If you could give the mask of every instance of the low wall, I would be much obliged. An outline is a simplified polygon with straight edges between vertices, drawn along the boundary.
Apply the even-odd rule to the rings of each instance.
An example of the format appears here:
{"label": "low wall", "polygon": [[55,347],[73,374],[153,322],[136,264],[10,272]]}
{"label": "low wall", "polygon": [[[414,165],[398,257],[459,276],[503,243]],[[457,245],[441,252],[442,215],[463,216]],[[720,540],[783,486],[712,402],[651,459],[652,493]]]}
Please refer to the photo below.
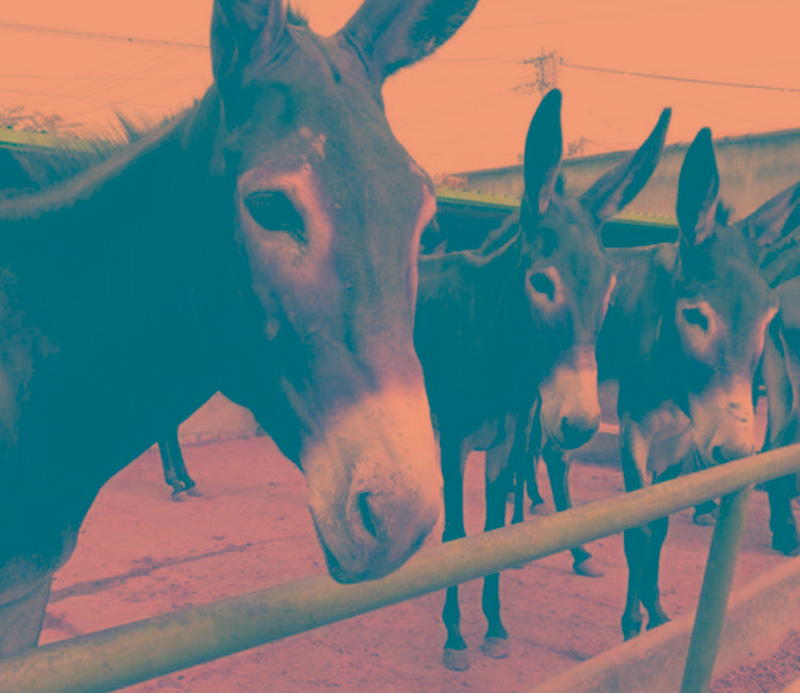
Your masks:
{"label": "low wall", "polygon": [[[646,691],[650,693],[673,693],[680,689],[694,618],[692,614],[661,626],[589,660],[536,688],[536,693],[615,693],[631,691]],[[794,559],[732,593],[722,634],[714,671],[715,678],[773,653],[800,621],[800,559]]]}

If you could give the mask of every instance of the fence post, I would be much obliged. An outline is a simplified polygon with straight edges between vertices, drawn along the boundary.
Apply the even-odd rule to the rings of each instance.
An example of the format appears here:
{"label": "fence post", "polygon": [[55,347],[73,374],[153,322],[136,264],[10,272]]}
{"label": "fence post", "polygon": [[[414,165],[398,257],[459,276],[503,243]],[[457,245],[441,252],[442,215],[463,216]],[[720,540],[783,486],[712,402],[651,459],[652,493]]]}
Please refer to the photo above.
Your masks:
{"label": "fence post", "polygon": [[682,682],[681,693],[705,693],[710,683],[733,578],[746,505],[750,490],[749,486],[722,498],[719,516],[716,523],[700,595]]}

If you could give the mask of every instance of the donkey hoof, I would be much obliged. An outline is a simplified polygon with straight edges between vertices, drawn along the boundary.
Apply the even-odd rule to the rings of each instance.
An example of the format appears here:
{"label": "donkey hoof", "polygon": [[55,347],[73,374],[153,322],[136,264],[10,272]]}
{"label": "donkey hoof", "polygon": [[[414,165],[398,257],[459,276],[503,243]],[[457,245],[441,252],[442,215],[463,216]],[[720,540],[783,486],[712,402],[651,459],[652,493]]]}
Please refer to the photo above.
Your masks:
{"label": "donkey hoof", "polygon": [[181,489],[179,490],[174,490],[171,495],[172,500],[175,502],[183,502],[188,500],[186,493],[186,489]]}
{"label": "donkey hoof", "polygon": [[198,498],[203,497],[204,494],[195,486],[197,485],[192,485],[186,489],[186,494],[191,497],[195,497]]}
{"label": "donkey hoof", "polygon": [[671,619],[662,611],[662,612],[654,616],[651,616],[648,621],[647,630],[651,630],[666,623],[670,622]]}
{"label": "donkey hoof", "polygon": [[466,649],[461,649],[445,648],[443,655],[443,663],[446,668],[453,671],[464,671],[470,668],[469,656]]}
{"label": "donkey hoof", "polygon": [[641,620],[635,621],[632,619],[623,618],[622,625],[624,640],[627,641],[639,635],[642,625]]}
{"label": "donkey hoof", "polygon": [[576,559],[573,564],[573,570],[579,575],[592,578],[604,576],[604,571],[599,566],[596,560],[590,555],[579,560]]}
{"label": "donkey hoof", "polygon": [[508,638],[501,638],[493,636],[486,636],[482,645],[481,648],[484,653],[491,658],[496,659],[503,659],[509,657],[510,653],[510,644]]}
{"label": "donkey hoof", "polygon": [[694,508],[693,519],[694,523],[703,526],[708,526],[713,525],[719,515],[719,505],[713,500],[702,503]]}
{"label": "donkey hoof", "polygon": [[792,557],[800,555],[800,543],[798,540],[797,536],[781,537],[777,534],[772,537],[772,548],[777,551],[787,556]]}
{"label": "donkey hoof", "polygon": [[711,512],[698,514],[696,512],[693,516],[693,521],[696,525],[703,526],[711,526],[715,523],[717,514],[715,510]]}
{"label": "donkey hoof", "polygon": [[529,510],[530,514],[540,516],[549,514],[543,500],[538,502],[531,503]]}

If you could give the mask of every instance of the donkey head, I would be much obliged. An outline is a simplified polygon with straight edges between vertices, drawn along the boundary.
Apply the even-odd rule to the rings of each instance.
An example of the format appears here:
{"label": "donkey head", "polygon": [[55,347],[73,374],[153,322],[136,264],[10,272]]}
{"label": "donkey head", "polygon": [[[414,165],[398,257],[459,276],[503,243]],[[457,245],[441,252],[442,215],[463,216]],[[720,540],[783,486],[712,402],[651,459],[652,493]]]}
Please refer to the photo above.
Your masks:
{"label": "donkey head", "polygon": [[680,261],[675,278],[675,325],[682,354],[682,374],[688,394],[687,408],[692,420],[696,445],[704,465],[714,464],[753,454],[757,445],[754,424],[754,377],[763,352],[766,331],[777,311],[778,301],[759,273],[758,256],[762,249],[778,241],[798,223],[799,186],[795,186],[775,197],[744,220],[729,226],[718,223],[719,178],[709,128],[700,131],[687,152],[679,179],[677,213],[680,230]]}
{"label": "donkey head", "polygon": [[441,477],[421,368],[413,346],[419,236],[436,210],[432,183],[393,136],[384,112],[380,87],[388,74],[429,54],[455,32],[469,14],[477,0],[367,0],[340,32],[324,38],[289,20],[280,0],[215,0],[212,30],[212,57],[222,123],[215,159],[234,181],[236,232],[246,258],[263,328],[253,339],[261,373],[240,384],[235,398],[247,405],[289,458],[300,465],[307,478],[312,514],[333,576],[343,582],[378,577],[398,567],[417,548],[437,520],[440,511]]}
{"label": "donkey head", "polygon": [[558,174],[562,151],[562,139],[560,119],[561,93],[554,89],[544,98],[532,120],[526,141],[524,171],[525,191],[520,216],[524,237],[525,294],[537,335],[537,357],[541,362],[543,377],[539,389],[541,400],[541,421],[545,435],[560,447],[573,448],[584,444],[598,428],[600,413],[597,394],[596,342],[616,280],[601,247],[600,232],[603,222],[626,206],[645,185],[660,159],[671,111],[665,109],[652,133],[640,149],[603,176],[582,197],[571,197],[560,193]]}

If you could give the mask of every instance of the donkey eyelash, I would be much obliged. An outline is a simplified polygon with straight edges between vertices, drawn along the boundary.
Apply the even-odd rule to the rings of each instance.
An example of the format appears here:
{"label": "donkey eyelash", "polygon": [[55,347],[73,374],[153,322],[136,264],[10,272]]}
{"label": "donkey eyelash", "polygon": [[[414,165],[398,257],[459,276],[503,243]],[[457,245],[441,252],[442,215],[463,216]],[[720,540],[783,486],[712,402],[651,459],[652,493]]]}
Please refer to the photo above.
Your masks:
{"label": "donkey eyelash", "polygon": [[298,242],[306,242],[304,221],[294,205],[284,193],[276,191],[260,191],[248,195],[244,201],[248,211],[255,221],[263,228],[268,231],[288,234]]}

